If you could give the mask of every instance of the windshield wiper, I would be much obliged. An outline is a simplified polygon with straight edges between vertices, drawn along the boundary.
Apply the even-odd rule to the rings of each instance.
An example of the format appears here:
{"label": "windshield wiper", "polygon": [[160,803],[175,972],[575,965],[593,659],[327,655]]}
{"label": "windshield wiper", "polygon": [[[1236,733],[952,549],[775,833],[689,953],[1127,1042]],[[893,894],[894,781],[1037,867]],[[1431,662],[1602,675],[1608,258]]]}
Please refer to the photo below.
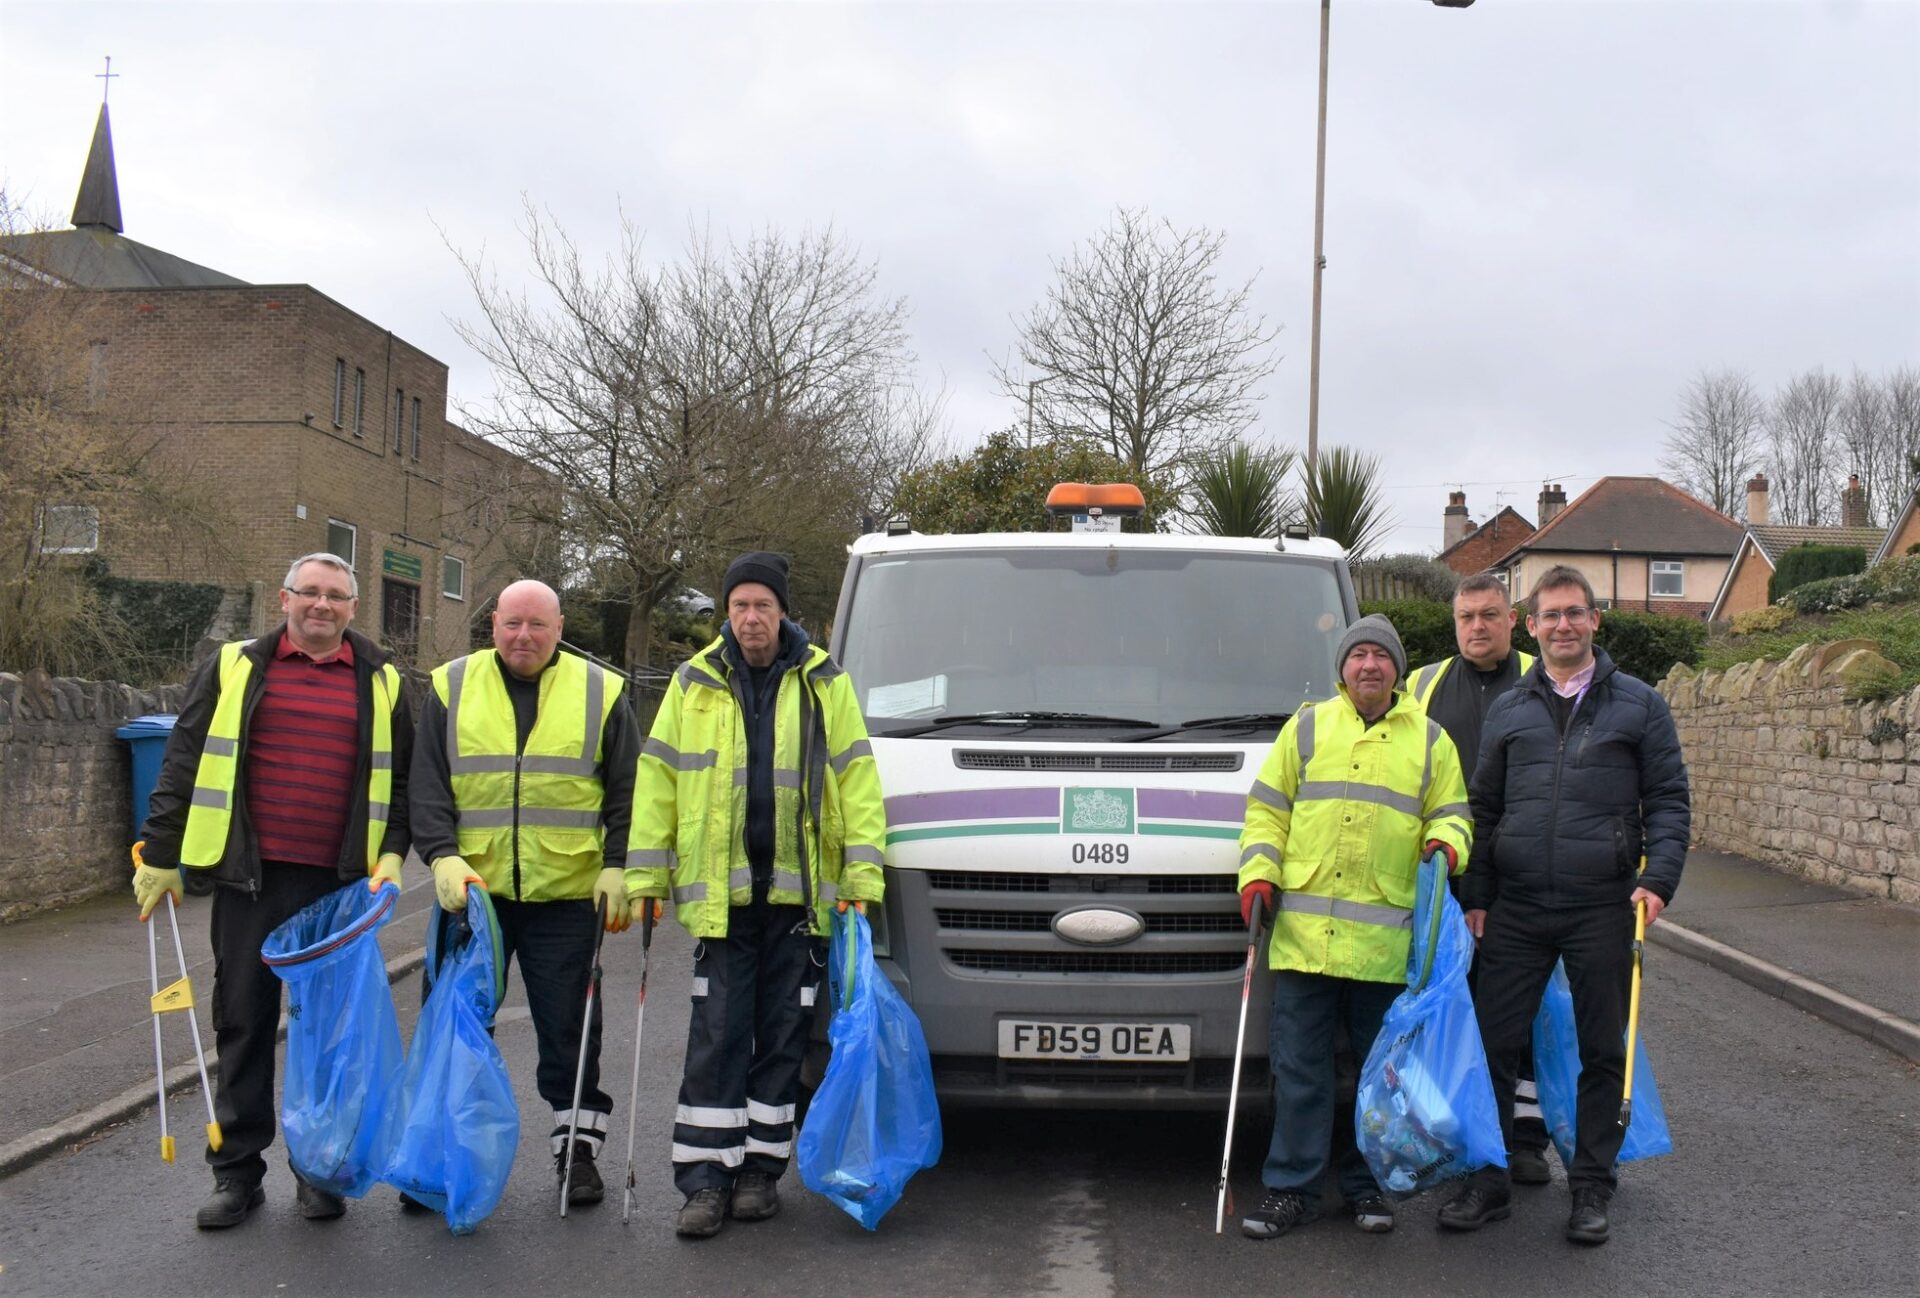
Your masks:
{"label": "windshield wiper", "polygon": [[1207,729],[1251,729],[1283,726],[1292,714],[1275,712],[1237,714],[1193,719],[1174,725],[1158,728],[1127,737],[1127,742],[1141,742],[1189,731]]}
{"label": "windshield wiper", "polygon": [[1077,712],[1022,710],[1003,710],[965,714],[953,714],[937,718],[923,725],[902,730],[879,733],[886,738],[914,737],[950,727],[974,724],[988,725],[1009,724],[1022,727],[1039,725],[1152,727],[1153,723],[1145,720]]}

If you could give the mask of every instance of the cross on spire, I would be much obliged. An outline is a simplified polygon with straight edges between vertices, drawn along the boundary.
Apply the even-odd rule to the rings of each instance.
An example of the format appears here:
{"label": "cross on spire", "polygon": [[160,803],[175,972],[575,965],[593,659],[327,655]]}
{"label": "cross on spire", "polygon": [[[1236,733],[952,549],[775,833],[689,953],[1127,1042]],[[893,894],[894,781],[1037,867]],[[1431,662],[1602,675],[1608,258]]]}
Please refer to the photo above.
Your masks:
{"label": "cross on spire", "polygon": [[103,80],[103,105],[107,103],[111,79],[119,78],[122,74],[111,74],[111,55],[105,57],[105,71],[101,74],[94,74],[95,78]]}

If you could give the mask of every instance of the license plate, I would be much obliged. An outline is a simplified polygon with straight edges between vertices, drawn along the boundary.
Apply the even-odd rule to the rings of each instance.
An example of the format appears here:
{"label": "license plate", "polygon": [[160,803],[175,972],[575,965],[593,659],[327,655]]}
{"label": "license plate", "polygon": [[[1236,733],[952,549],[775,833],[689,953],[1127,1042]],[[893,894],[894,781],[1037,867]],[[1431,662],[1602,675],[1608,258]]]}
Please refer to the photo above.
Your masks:
{"label": "license plate", "polygon": [[1191,1057],[1191,1025],[1182,1023],[1015,1021],[1003,1020],[998,1023],[998,1054],[1005,1059],[1053,1059],[1104,1062],[1185,1062]]}

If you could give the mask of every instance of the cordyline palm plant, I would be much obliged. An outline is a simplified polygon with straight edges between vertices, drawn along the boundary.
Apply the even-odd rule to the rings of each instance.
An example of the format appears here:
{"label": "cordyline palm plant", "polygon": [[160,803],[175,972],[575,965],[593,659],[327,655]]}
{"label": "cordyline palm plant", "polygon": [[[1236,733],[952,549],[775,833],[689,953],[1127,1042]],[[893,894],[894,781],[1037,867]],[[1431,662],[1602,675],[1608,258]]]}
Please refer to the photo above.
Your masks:
{"label": "cordyline palm plant", "polygon": [[1199,531],[1208,535],[1242,537],[1276,537],[1281,525],[1299,514],[1298,501],[1284,483],[1299,459],[1292,448],[1256,449],[1237,441],[1199,463],[1189,486],[1194,498],[1193,516]]}
{"label": "cordyline palm plant", "polygon": [[1311,471],[1304,471],[1306,519],[1313,534],[1335,540],[1347,549],[1350,559],[1360,560],[1381,541],[1392,525],[1381,490],[1378,459],[1346,447],[1330,447],[1321,451]]}

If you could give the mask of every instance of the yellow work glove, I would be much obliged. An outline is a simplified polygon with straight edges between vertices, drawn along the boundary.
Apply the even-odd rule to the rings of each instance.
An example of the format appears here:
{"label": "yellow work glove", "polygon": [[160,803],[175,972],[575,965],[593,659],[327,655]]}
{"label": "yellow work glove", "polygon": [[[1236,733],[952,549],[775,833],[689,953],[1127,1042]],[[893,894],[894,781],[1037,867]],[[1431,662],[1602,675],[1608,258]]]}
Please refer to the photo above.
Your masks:
{"label": "yellow work glove", "polygon": [[848,909],[850,904],[859,914],[863,915],[867,914],[865,901],[856,901],[852,902],[841,900],[836,903],[836,912],[844,914]]}
{"label": "yellow work glove", "polygon": [[383,882],[391,882],[397,892],[403,888],[402,879],[403,858],[399,854],[386,853],[379,856],[369,876],[368,887],[370,892],[377,892]]}
{"label": "yellow work glove", "polygon": [[471,869],[462,857],[456,855],[438,858],[431,863],[437,899],[442,909],[452,913],[465,913],[466,895],[468,884],[479,888],[486,892],[485,884]]}
{"label": "yellow work glove", "polygon": [[644,922],[647,913],[646,908],[652,906],[652,919],[657,923],[664,917],[664,903],[662,899],[635,894],[630,894],[628,899],[629,925]]}
{"label": "yellow work glove", "polygon": [[183,883],[178,869],[165,869],[147,866],[140,858],[140,849],[143,844],[136,844],[134,851],[135,866],[133,880],[133,887],[141,921],[147,921],[163,895],[170,893],[177,907],[183,899]]}
{"label": "yellow work glove", "polygon": [[631,922],[630,909],[626,902],[624,869],[619,867],[605,867],[597,875],[593,889],[592,898],[597,914],[600,904],[605,903],[605,928],[608,933],[624,932]]}

